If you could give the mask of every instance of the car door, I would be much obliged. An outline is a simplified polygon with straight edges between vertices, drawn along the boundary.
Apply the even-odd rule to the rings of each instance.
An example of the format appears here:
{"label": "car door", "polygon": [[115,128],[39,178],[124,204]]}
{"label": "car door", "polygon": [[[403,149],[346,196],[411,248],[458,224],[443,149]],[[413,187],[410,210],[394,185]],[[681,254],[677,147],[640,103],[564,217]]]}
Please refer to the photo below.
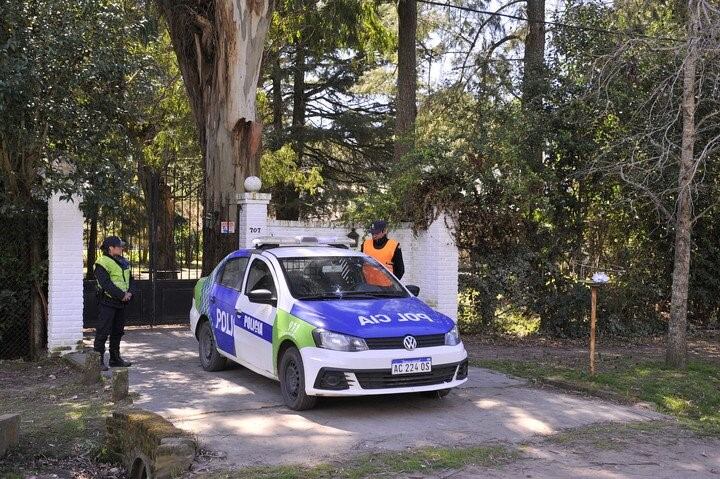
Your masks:
{"label": "car door", "polygon": [[[273,375],[272,344],[272,329],[275,321],[277,301],[278,279],[271,263],[264,258],[256,255],[252,258],[246,274],[245,284],[238,301],[238,309],[239,315],[236,322],[235,343],[239,358],[250,368],[267,375]],[[247,294],[256,289],[266,289],[270,290],[275,300],[273,304],[252,302]]]}
{"label": "car door", "polygon": [[210,305],[210,313],[213,330],[218,348],[223,352],[233,357],[237,357],[234,336],[234,329],[237,314],[237,305],[240,294],[242,282],[249,258],[245,257],[235,257],[227,260],[211,290]]}

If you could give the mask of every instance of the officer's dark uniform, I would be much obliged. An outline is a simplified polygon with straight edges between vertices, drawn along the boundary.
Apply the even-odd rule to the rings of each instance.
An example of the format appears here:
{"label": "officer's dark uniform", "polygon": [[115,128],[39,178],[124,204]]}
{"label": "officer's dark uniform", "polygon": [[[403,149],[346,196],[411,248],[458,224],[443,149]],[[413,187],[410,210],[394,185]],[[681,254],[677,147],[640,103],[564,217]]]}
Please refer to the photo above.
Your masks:
{"label": "officer's dark uniform", "polygon": [[[123,242],[116,236],[107,237],[101,247],[103,254],[95,263],[94,273],[98,284],[99,312],[94,345],[94,350],[104,356],[105,344],[109,336],[109,350],[110,354],[109,367],[129,367],[131,363],[122,359],[120,355],[120,342],[124,333],[125,317],[125,308],[128,303],[122,301],[126,292],[130,291],[132,281],[130,263],[123,256],[110,256],[109,251],[110,246],[124,246]],[[103,369],[105,369],[103,356]]]}

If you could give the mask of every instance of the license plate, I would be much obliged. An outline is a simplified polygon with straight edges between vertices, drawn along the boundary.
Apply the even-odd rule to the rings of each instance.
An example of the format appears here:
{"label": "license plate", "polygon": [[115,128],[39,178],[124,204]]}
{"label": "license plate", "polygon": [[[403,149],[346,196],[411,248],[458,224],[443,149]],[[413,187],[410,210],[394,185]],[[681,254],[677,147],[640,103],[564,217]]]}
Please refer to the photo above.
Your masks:
{"label": "license plate", "polygon": [[413,358],[392,360],[391,365],[391,374],[396,375],[431,372],[432,368],[432,362],[430,357],[426,357],[422,358]]}

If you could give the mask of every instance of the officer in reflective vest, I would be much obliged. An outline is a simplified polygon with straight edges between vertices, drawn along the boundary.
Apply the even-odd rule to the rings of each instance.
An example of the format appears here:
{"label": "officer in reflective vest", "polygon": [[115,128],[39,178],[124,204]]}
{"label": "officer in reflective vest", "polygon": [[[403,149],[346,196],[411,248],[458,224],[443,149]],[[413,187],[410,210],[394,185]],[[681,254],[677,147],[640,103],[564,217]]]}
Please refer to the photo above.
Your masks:
{"label": "officer in reflective vest", "polygon": [[120,352],[120,342],[124,333],[125,317],[125,307],[133,297],[130,291],[132,281],[130,263],[122,255],[125,244],[118,236],[109,236],[103,241],[101,248],[103,255],[99,257],[95,263],[94,273],[98,284],[99,313],[93,349],[101,354],[102,370],[108,370],[104,363],[105,343],[109,337],[109,367],[129,367],[131,363],[122,359]]}
{"label": "officer in reflective vest", "polygon": [[[400,280],[404,274],[404,265],[401,248],[398,242],[387,238],[387,223],[382,220],[374,221],[369,230],[373,238],[365,240],[361,247],[362,252],[374,258],[383,265]],[[368,270],[366,273],[366,279],[368,283],[383,286],[387,281],[382,281]]]}

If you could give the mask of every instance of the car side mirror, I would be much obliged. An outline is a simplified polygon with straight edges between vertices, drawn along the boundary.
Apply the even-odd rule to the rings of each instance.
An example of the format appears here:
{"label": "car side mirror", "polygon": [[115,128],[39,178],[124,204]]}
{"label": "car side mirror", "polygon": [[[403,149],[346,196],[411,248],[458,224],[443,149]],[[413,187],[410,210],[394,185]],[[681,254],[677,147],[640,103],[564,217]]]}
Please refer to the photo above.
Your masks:
{"label": "car side mirror", "polygon": [[275,305],[277,301],[273,296],[273,294],[270,290],[266,289],[255,289],[248,293],[248,297],[250,302],[264,304]]}
{"label": "car side mirror", "polygon": [[412,294],[415,296],[418,296],[420,291],[420,290],[419,286],[413,285],[405,285],[406,289]]}

